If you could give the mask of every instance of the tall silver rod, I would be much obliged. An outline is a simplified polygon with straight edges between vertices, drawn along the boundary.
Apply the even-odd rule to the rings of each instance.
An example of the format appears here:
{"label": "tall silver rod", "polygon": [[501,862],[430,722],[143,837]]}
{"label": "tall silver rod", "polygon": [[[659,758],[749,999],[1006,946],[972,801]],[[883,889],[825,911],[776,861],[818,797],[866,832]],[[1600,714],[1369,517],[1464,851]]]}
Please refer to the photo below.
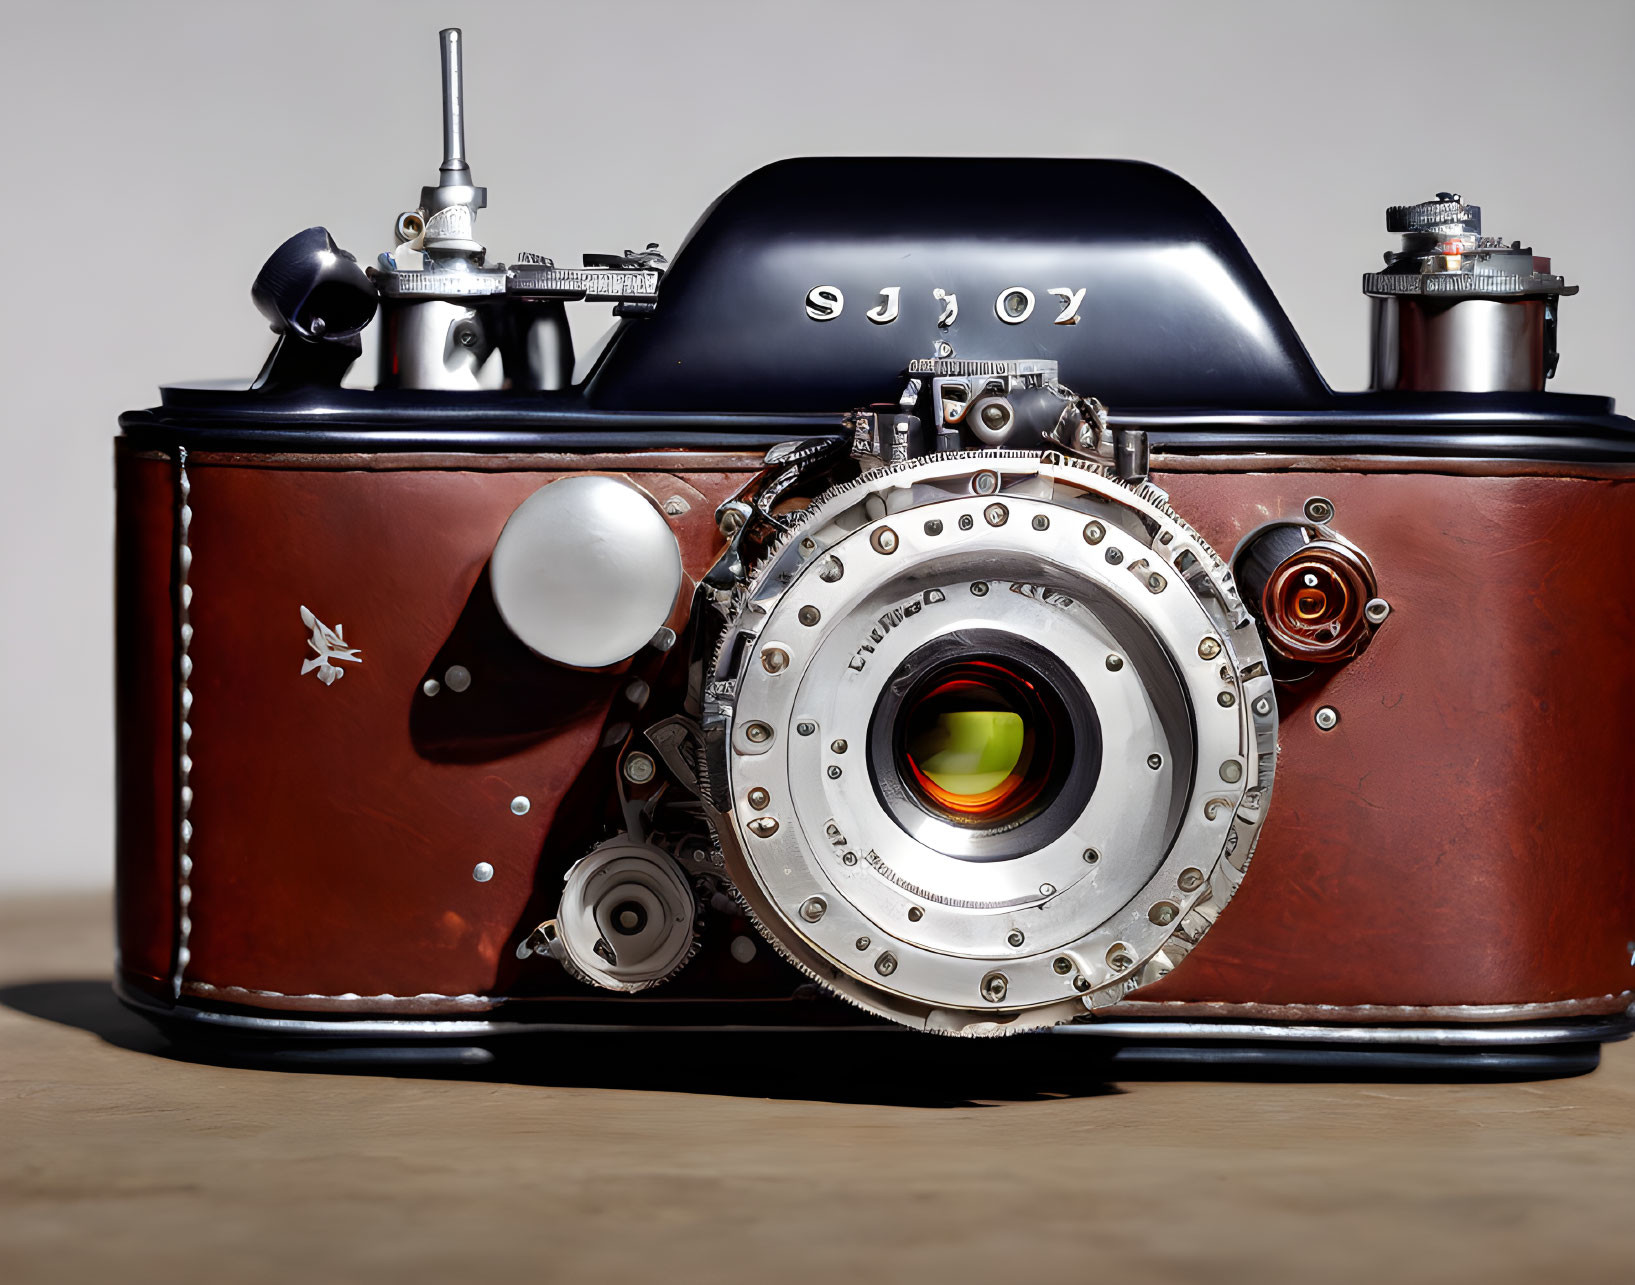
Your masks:
{"label": "tall silver rod", "polygon": [[440,31],[443,101],[443,128],[445,157],[440,168],[442,186],[470,184],[470,174],[465,154],[463,111],[463,87],[461,37],[460,29],[451,28]]}

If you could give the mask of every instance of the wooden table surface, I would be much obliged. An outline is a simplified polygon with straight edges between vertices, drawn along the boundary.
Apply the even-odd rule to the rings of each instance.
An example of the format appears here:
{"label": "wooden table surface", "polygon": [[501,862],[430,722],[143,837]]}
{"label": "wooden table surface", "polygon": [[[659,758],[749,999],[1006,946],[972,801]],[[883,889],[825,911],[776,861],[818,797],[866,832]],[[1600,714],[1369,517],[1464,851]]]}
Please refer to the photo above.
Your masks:
{"label": "wooden table surface", "polygon": [[1540,1083],[1286,1082],[1173,1075],[1099,1084],[1074,1058],[883,1059],[863,1041],[771,1054],[745,1042],[657,1041],[593,1050],[547,1041],[491,1066],[329,1070],[244,1065],[179,1053],[116,1004],[107,988],[110,907],[105,896],[10,898],[0,909],[0,1281],[394,1282],[502,1278],[572,1282],[875,1281],[1498,1282],[1635,1281],[1635,1044],[1612,1045],[1595,1074]]}

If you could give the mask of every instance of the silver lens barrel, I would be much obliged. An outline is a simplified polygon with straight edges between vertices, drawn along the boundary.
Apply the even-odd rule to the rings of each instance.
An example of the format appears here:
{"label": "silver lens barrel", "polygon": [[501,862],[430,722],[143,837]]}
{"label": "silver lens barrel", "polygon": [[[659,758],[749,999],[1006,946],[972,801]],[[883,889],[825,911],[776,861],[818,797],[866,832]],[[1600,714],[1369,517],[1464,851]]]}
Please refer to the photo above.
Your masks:
{"label": "silver lens barrel", "polygon": [[[1276,715],[1258,635],[1218,557],[1147,488],[1125,486],[1096,469],[1015,454],[939,456],[907,468],[885,469],[817,500],[793,535],[751,579],[749,598],[724,637],[705,714],[724,780],[715,784],[727,811],[717,819],[729,872],[769,938],[800,967],[867,1009],[921,1028],[979,1034],[1046,1025],[1084,1015],[1167,970],[1203,932],[1242,878],[1270,788]],[[890,757],[879,752],[880,723],[924,659],[949,641],[980,661],[1046,684],[1097,732],[1094,782],[1083,797],[1063,785],[1020,823],[971,824],[892,798]],[[1057,753],[1085,754],[1084,743],[1057,734]],[[1058,799],[1067,811],[1038,827]]]}

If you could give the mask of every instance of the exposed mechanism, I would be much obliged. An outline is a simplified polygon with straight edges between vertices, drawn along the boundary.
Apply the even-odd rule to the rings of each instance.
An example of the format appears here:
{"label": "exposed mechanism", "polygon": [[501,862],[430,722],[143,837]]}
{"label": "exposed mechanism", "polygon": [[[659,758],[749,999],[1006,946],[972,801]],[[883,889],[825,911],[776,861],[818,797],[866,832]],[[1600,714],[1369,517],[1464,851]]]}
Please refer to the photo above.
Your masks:
{"label": "exposed mechanism", "polygon": [[[1268,646],[1277,658],[1278,678],[1303,676],[1312,666],[1338,663],[1358,655],[1390,614],[1390,605],[1380,594],[1374,568],[1366,553],[1325,524],[1310,520],[1284,521],[1264,525],[1244,539],[1233,559],[1233,569],[1245,601],[1261,622]],[[1317,498],[1306,505],[1332,519],[1332,504]]]}
{"label": "exposed mechanism", "polygon": [[584,982],[607,989],[633,993],[661,983],[679,971],[697,949],[695,896],[685,875],[669,855],[657,847],[621,834],[597,846],[568,871],[557,917],[540,926],[518,954],[543,949]]}
{"label": "exposed mechanism", "polygon": [[1473,392],[1541,390],[1557,368],[1556,327],[1559,299],[1579,289],[1551,271],[1551,262],[1518,242],[1481,234],[1481,210],[1454,193],[1439,192],[1434,200],[1387,210],[1387,230],[1402,235],[1402,250],[1385,254],[1386,270],[1363,275],[1363,291],[1374,299],[1373,385],[1376,389]]}
{"label": "exposed mechanism", "polygon": [[[944,452],[876,470],[822,494],[747,577],[702,693],[707,789],[730,876],[766,936],[798,967],[853,1003],[902,1023],[947,1033],[990,1034],[1069,1021],[1168,971],[1203,933],[1241,880],[1271,788],[1277,715],[1261,640],[1221,561],[1139,477],[1121,482],[1114,464],[994,451]],[[1047,423],[1074,419],[1073,440],[1116,456],[1098,437],[1098,415],[1063,390]]]}

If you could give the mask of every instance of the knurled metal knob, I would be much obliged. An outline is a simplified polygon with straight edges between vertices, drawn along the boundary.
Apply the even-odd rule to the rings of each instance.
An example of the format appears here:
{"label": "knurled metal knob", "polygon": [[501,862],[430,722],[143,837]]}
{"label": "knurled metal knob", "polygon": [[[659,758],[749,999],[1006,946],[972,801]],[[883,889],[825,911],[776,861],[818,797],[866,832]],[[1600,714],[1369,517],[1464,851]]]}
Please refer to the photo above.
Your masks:
{"label": "knurled metal knob", "polygon": [[1447,228],[1474,235],[1480,235],[1480,207],[1464,203],[1461,196],[1455,193],[1438,192],[1435,199],[1412,205],[1388,207],[1386,214],[1386,226],[1388,232],[1406,234],[1428,232]]}

